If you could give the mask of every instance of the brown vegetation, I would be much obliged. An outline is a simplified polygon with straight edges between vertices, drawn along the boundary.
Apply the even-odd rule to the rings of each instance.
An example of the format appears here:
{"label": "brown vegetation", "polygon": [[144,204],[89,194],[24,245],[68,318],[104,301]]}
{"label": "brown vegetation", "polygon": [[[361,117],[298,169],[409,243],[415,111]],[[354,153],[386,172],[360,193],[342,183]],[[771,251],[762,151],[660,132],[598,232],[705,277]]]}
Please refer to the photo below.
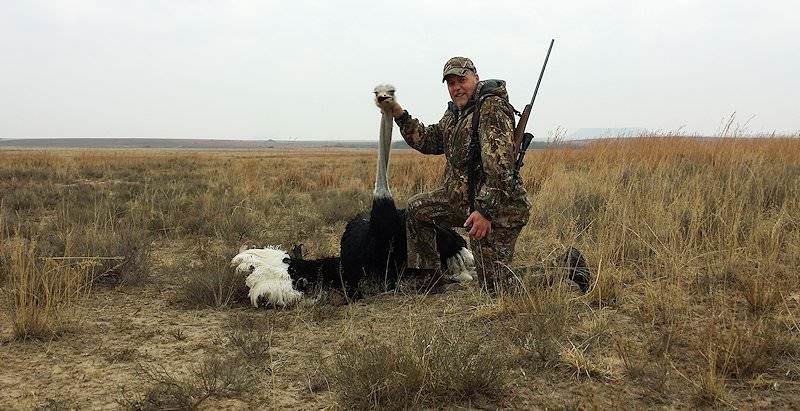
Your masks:
{"label": "brown vegetation", "polygon": [[[530,152],[523,173],[533,206],[532,217],[517,243],[517,264],[544,266],[569,245],[584,251],[595,275],[591,291],[583,297],[566,284],[521,276],[519,283],[493,297],[472,286],[433,295],[413,292],[369,296],[357,304],[335,305],[330,297],[315,305],[282,310],[250,308],[243,296],[242,283],[226,266],[241,244],[305,245],[310,257],[334,255],[348,216],[368,207],[376,157],[371,150],[318,150],[233,152],[124,150],[110,151],[0,151],[0,277],[3,309],[0,357],[0,408],[30,408],[39,406],[164,408],[175,407],[413,408],[442,406],[540,408],[693,406],[786,407],[800,400],[798,353],[800,306],[800,142],[796,139],[650,139],[597,142],[587,147]],[[401,206],[410,195],[436,186],[444,160],[399,150],[392,156],[391,185]]]}

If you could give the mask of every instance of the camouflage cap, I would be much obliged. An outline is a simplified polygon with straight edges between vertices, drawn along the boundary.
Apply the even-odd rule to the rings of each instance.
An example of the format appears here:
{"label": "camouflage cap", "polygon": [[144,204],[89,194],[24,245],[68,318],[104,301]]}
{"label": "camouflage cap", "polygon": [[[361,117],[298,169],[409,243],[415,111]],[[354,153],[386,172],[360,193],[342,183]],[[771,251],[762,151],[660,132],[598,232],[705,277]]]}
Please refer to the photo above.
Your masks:
{"label": "camouflage cap", "polygon": [[453,57],[447,61],[444,67],[443,72],[443,77],[442,81],[444,82],[447,75],[454,74],[460,76],[465,76],[468,70],[472,71],[473,73],[477,73],[475,67],[473,63],[469,58],[463,57]]}

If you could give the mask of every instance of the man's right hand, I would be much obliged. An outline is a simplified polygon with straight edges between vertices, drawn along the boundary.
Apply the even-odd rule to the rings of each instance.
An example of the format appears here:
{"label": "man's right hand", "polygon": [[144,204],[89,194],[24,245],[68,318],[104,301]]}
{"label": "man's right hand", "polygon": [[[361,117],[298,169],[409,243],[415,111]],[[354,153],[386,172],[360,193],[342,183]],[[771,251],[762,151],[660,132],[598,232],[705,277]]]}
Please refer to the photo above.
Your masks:
{"label": "man's right hand", "polygon": [[464,228],[469,229],[468,235],[472,238],[478,239],[478,240],[482,239],[492,231],[492,227],[491,220],[486,218],[478,211],[473,211],[468,217],[464,224]]}
{"label": "man's right hand", "polygon": [[403,110],[401,106],[393,99],[388,99],[378,103],[379,108],[385,113],[392,115],[392,117],[396,118],[403,114]]}

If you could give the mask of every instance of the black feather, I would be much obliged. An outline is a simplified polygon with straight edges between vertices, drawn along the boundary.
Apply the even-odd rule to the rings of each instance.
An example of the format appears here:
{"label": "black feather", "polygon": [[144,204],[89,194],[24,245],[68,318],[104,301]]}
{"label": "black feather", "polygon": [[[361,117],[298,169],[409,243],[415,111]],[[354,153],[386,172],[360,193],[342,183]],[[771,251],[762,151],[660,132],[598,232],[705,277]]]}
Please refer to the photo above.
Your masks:
{"label": "black feather", "polygon": [[[388,291],[396,288],[399,275],[405,270],[407,257],[406,213],[404,209],[396,209],[392,200],[381,199],[380,201],[373,201],[373,209],[368,213],[361,213],[348,222],[341,240],[342,273],[351,290],[363,279],[369,279],[384,285]],[[434,227],[436,231],[436,241],[443,269],[447,266],[447,259],[451,258],[467,245],[465,239],[449,227],[438,225]]]}

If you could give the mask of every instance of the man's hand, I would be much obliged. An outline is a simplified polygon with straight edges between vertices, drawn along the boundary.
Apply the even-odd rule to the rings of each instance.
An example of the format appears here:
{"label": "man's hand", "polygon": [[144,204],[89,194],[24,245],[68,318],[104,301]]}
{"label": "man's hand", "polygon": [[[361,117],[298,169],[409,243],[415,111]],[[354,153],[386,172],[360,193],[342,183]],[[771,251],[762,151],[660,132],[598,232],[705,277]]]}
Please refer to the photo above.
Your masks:
{"label": "man's hand", "polygon": [[393,117],[396,118],[403,114],[403,110],[401,106],[393,99],[387,99],[382,101],[377,102],[378,107],[385,113],[389,114]]}
{"label": "man's hand", "polygon": [[465,228],[470,228],[469,235],[471,237],[479,240],[483,238],[487,235],[492,232],[491,221],[485,218],[481,213],[477,211],[473,211],[469,216],[465,222],[464,225]]}

